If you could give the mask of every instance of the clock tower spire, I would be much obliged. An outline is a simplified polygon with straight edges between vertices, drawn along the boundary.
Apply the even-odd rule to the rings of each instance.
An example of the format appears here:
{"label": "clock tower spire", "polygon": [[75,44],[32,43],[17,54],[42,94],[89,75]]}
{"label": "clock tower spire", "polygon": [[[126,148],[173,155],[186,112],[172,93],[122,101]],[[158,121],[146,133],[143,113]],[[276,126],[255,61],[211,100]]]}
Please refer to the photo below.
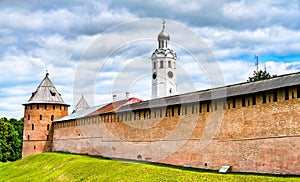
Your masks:
{"label": "clock tower spire", "polygon": [[170,35],[166,32],[165,24],[165,20],[163,20],[163,26],[162,30],[158,36],[158,49],[155,50],[151,57],[152,61],[152,98],[156,98],[169,96],[178,94],[177,88],[176,71],[176,61],[177,57],[175,52],[172,49],[168,48],[168,44],[170,39]]}

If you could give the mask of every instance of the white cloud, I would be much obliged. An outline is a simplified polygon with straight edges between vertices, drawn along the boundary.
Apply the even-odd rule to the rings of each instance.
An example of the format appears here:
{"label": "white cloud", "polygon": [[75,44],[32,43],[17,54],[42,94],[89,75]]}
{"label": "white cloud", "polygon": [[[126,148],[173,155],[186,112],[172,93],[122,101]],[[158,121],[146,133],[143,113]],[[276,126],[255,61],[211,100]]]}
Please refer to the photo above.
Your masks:
{"label": "white cloud", "polygon": [[[52,3],[48,2],[33,2],[29,3],[5,1],[0,1],[0,84],[2,93],[0,97],[2,102],[0,112],[1,116],[15,117],[20,118],[23,114],[23,109],[20,102],[28,99],[44,76],[47,69],[50,73],[50,77],[66,102],[72,104],[83,91],[79,88],[73,88],[78,71],[82,68],[81,76],[88,86],[84,91],[95,90],[94,97],[90,96],[96,104],[111,101],[111,93],[115,92],[125,98],[125,91],[130,90],[132,96],[149,99],[151,92],[151,78],[150,57],[157,45],[156,36],[161,30],[161,19],[167,19],[166,27],[171,36],[171,46],[176,52],[178,56],[178,81],[181,92],[187,92],[194,89],[198,90],[211,87],[210,78],[220,74],[225,84],[229,84],[246,81],[252,74],[254,69],[254,54],[259,55],[262,69],[264,64],[271,74],[281,74],[299,71],[300,65],[300,22],[296,19],[300,16],[299,1],[295,0],[291,1],[226,1],[206,2],[194,0],[185,3],[179,0],[174,1],[168,0],[163,2],[155,0],[153,1],[121,1],[117,3],[113,1],[103,2],[94,1],[84,2],[73,1]],[[151,18],[146,20],[122,24],[140,18]]]}

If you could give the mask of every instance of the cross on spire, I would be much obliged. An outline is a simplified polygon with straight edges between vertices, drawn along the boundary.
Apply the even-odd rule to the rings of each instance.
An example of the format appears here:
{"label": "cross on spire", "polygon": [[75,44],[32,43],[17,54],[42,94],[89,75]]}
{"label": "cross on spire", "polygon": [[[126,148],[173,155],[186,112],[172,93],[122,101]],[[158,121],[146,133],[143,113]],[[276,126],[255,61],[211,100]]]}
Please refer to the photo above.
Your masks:
{"label": "cross on spire", "polygon": [[165,20],[163,19],[162,25],[163,23],[163,30],[165,27]]}

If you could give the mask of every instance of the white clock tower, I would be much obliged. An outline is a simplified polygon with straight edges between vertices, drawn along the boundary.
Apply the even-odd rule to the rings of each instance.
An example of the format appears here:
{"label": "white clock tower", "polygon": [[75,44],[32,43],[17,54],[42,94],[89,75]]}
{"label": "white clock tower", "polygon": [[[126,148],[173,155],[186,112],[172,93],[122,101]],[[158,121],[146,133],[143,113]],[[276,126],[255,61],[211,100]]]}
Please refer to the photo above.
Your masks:
{"label": "white clock tower", "polygon": [[163,21],[163,28],[161,32],[158,36],[158,49],[155,50],[151,57],[152,61],[152,98],[157,98],[169,96],[178,94],[177,86],[176,73],[176,58],[177,60],[176,54],[173,50],[168,48],[168,44],[170,39],[170,35],[165,31],[165,21]]}

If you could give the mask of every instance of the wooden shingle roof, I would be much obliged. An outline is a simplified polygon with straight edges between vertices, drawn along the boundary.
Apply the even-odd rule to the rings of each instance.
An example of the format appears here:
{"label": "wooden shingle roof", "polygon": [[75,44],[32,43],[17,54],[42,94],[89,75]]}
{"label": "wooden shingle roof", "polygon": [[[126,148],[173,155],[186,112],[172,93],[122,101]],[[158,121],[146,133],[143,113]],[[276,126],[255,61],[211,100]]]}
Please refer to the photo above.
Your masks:
{"label": "wooden shingle roof", "polygon": [[64,102],[62,98],[60,93],[57,90],[49,78],[49,74],[47,73],[45,77],[37,88],[36,91],[32,93],[32,95],[29,100],[25,103],[22,105],[35,104],[57,104],[70,106]]}

